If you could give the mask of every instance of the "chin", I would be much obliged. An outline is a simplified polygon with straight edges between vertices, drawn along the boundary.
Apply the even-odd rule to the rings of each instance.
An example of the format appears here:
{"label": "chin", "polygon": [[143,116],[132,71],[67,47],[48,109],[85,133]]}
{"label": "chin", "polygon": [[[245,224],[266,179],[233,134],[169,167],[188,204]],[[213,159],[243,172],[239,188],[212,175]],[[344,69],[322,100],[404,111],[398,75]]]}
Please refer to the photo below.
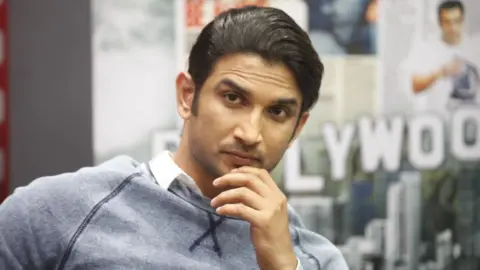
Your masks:
{"label": "chin", "polygon": [[233,170],[234,169],[238,168],[241,166],[237,166],[233,164],[230,164],[224,161],[220,161],[219,164],[221,164],[218,169],[218,171],[222,173],[222,175],[226,174]]}
{"label": "chin", "polygon": [[213,173],[211,174],[215,177],[214,178],[220,177],[228,173],[235,168],[230,165],[225,163],[223,160],[219,159],[213,164],[212,165],[211,170]]}

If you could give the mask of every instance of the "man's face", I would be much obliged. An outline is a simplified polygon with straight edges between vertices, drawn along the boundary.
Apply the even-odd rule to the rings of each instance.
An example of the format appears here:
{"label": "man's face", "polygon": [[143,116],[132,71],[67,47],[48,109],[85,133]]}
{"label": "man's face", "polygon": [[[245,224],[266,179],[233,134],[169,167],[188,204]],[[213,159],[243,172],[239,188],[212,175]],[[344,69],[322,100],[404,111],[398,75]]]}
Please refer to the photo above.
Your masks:
{"label": "man's face", "polygon": [[458,44],[461,40],[462,33],[464,22],[464,17],[461,9],[457,8],[450,9],[445,9],[440,12],[440,18],[439,16],[440,24],[444,41],[450,44]]}
{"label": "man's face", "polygon": [[196,113],[192,112],[193,97],[194,93],[191,80],[187,75],[181,73],[177,79],[177,96],[180,114],[185,121],[183,139],[188,141],[191,156],[195,161],[206,173],[214,178],[224,175],[233,169],[243,166],[251,166],[265,169],[271,171],[280,160],[293,138],[300,131],[308,117],[308,113],[303,113],[300,117],[302,97],[293,76],[287,67],[281,64],[272,64],[265,61],[259,56],[244,54],[236,54],[223,57],[217,63],[198,94],[198,105]]}

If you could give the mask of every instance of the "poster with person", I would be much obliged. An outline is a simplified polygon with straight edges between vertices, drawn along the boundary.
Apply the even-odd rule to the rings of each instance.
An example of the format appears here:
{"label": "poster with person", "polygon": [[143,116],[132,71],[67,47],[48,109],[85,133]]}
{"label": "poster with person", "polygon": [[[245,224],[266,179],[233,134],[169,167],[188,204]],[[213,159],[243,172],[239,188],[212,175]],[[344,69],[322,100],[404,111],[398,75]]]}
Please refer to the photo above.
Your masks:
{"label": "poster with person", "polygon": [[[379,20],[379,45],[379,105],[380,121],[385,128],[383,137],[390,139],[390,149],[402,149],[401,161],[409,171],[419,174],[419,184],[405,191],[409,201],[417,201],[416,212],[411,209],[404,213],[387,212],[386,255],[385,269],[452,269],[467,270],[480,268],[478,253],[480,246],[478,239],[480,224],[474,210],[480,197],[480,187],[477,181],[480,177],[480,88],[479,79],[480,55],[478,50],[480,29],[477,14],[480,9],[480,2],[465,0],[429,0],[425,1],[382,1]],[[395,183],[387,188],[387,208],[395,207],[390,202],[397,193],[397,187]],[[408,237],[410,245],[401,241],[402,237]],[[411,220],[402,225],[401,217]],[[407,226],[408,230],[398,231],[402,226]]]}

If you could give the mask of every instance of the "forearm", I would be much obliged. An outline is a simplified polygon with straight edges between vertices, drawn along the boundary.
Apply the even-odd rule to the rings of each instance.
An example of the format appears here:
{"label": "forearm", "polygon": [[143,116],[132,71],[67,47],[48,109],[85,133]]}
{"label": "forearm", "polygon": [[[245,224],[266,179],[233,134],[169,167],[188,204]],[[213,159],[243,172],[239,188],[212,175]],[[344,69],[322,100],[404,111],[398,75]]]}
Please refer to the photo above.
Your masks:
{"label": "forearm", "polygon": [[437,71],[427,75],[414,75],[412,78],[412,88],[414,93],[416,94],[420,93],[424,91],[434,84],[442,75],[442,71]]}

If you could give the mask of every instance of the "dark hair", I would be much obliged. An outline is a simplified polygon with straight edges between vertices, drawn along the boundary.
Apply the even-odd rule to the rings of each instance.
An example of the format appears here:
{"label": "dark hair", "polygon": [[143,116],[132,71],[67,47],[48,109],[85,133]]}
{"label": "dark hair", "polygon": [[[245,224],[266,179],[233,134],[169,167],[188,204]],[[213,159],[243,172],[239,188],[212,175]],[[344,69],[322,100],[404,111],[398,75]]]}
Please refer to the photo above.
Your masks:
{"label": "dark hair", "polygon": [[442,2],[441,3],[438,7],[438,18],[440,19],[441,12],[444,10],[454,9],[456,8],[460,9],[461,13],[463,14],[465,13],[464,6],[462,2],[458,0],[446,0]]}
{"label": "dark hair", "polygon": [[189,58],[188,70],[195,85],[195,93],[192,110],[195,115],[198,105],[198,97],[199,91],[212,71],[216,62],[223,56],[236,53],[251,53],[259,55],[269,62],[280,62],[287,66],[294,76],[302,95],[302,111],[306,111],[312,108],[317,101],[324,70],[324,67],[311,43],[310,39],[307,33],[301,29],[291,17],[281,10],[269,7],[248,6],[241,8],[230,9],[220,14],[203,28],[191,50]]}

